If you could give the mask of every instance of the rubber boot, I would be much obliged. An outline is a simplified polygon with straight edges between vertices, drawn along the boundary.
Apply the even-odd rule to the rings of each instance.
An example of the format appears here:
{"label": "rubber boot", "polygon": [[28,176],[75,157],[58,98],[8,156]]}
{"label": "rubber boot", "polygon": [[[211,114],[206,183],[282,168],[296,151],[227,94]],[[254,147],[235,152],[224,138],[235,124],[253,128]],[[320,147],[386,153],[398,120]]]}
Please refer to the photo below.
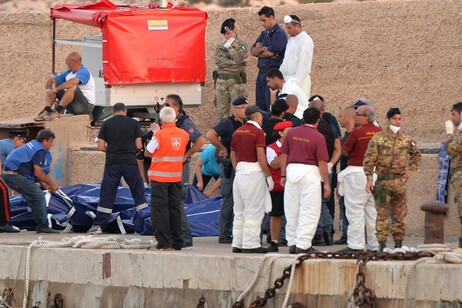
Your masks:
{"label": "rubber boot", "polygon": [[386,241],[379,241],[379,252],[383,252],[383,251],[386,247]]}
{"label": "rubber boot", "polygon": [[397,240],[396,239],[394,248],[401,248],[402,246],[402,240]]}

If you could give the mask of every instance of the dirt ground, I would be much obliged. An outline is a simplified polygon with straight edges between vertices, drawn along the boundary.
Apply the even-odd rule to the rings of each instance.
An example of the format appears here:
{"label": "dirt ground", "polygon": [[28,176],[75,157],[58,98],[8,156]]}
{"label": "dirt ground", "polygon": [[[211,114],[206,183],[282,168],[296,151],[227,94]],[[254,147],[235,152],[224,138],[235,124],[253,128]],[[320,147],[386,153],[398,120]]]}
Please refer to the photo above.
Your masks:
{"label": "dirt ground", "polygon": [[[444,127],[443,123],[449,115],[450,105],[462,99],[462,14],[462,2],[447,0],[423,0],[419,1],[376,1],[275,6],[277,20],[282,24],[282,16],[296,13],[304,23],[304,28],[313,38],[315,46],[312,75],[312,93],[321,95],[325,97],[329,111],[338,114],[339,110],[361,97],[373,99],[379,122],[384,122],[384,116],[389,107],[400,107],[403,113],[405,130],[421,143],[438,143],[443,136]],[[51,72],[51,24],[48,13],[38,12],[0,12],[0,33],[2,40],[0,47],[0,90],[1,120],[35,115],[41,110],[44,96],[44,84]],[[218,121],[213,103],[213,85],[211,75],[214,68],[214,47],[223,40],[219,32],[219,27],[224,19],[231,17],[236,18],[239,34],[250,46],[262,30],[256,15],[258,8],[208,9],[207,42],[207,81],[205,89],[205,100],[199,108],[191,109],[189,113],[204,133]],[[98,34],[99,29],[58,20],[60,26],[58,36],[69,38],[80,38],[89,34]],[[249,55],[248,68],[248,89],[253,102],[256,70],[256,59]],[[71,47],[59,47],[57,51],[58,70],[64,69],[64,57]]]}

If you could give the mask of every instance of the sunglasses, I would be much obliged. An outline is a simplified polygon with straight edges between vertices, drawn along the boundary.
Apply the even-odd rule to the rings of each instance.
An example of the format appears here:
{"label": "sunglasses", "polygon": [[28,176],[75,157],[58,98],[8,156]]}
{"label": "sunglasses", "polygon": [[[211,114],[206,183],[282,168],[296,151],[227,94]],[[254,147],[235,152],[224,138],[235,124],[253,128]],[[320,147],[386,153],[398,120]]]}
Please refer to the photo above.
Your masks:
{"label": "sunglasses", "polygon": [[169,107],[171,106],[167,103],[165,103],[164,102],[163,107]]}
{"label": "sunglasses", "polygon": [[364,114],[356,113],[356,116],[366,116],[366,114]]}
{"label": "sunglasses", "polygon": [[296,23],[301,25],[301,22],[298,21],[293,19],[291,16],[287,15],[286,15],[283,20],[283,21],[285,24],[290,23]]}

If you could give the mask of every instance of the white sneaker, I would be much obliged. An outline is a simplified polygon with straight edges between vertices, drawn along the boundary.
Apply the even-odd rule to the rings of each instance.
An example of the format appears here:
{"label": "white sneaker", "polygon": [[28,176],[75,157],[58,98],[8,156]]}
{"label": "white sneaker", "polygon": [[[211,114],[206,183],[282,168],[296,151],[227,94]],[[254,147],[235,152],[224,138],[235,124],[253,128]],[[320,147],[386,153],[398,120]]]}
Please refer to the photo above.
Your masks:
{"label": "white sneaker", "polygon": [[97,225],[93,225],[87,232],[88,234],[92,234],[94,235],[98,234],[102,234],[103,232],[101,227]]}

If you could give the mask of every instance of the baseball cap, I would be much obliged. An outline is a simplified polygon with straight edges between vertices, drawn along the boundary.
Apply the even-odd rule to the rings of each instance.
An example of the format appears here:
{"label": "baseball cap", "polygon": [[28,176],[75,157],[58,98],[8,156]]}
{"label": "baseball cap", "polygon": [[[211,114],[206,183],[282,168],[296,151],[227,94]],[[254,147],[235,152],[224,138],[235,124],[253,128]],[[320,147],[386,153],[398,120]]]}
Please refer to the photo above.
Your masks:
{"label": "baseball cap", "polygon": [[316,100],[320,100],[320,101],[324,102],[324,100],[322,96],[318,95],[314,95],[310,97],[308,101],[311,102]]}
{"label": "baseball cap", "polygon": [[360,106],[364,106],[366,105],[372,107],[372,101],[368,99],[364,98],[361,98],[359,99],[351,106],[355,109],[359,108]]}
{"label": "baseball cap", "polygon": [[252,106],[248,106],[245,110],[245,116],[247,117],[252,115],[258,112],[261,113],[262,113],[260,109],[257,105],[250,105]]}
{"label": "baseball cap", "polygon": [[29,133],[28,129],[11,129],[13,130],[9,130],[9,135],[10,133],[11,137],[15,137],[15,136],[19,137],[23,139],[27,142],[27,138]]}

